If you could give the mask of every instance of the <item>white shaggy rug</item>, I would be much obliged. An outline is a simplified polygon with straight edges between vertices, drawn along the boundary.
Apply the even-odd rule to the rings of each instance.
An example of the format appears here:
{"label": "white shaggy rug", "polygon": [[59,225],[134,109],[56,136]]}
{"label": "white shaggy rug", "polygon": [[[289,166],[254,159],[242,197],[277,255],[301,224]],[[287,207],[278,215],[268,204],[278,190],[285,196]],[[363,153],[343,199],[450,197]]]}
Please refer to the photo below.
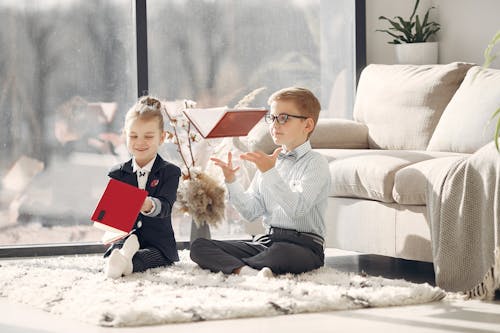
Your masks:
{"label": "white shaggy rug", "polygon": [[49,312],[75,318],[81,321],[103,326],[134,326],[247,317],[270,316],[299,313],[414,304],[436,301],[446,296],[441,289],[425,284],[415,284],[400,280],[391,280],[379,277],[363,276],[341,272],[329,267],[324,267],[315,271],[295,276],[287,275],[272,279],[211,273],[198,267],[190,260],[188,251],[180,251],[181,261],[172,267],[155,269],[115,280],[105,280],[102,269],[104,260],[99,256],[59,257],[0,261],[0,296],[16,302],[24,303]]}

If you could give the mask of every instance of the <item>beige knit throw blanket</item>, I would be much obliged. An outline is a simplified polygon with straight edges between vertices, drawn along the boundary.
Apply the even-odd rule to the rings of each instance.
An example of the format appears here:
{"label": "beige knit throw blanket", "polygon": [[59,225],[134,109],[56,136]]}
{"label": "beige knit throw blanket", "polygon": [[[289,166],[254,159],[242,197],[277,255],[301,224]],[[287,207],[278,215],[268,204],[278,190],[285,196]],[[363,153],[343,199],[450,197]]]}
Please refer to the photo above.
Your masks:
{"label": "beige knit throw blanket", "polygon": [[470,156],[455,163],[451,168],[432,173],[428,186],[427,201],[428,216],[430,220],[432,247],[435,272],[436,284],[444,290],[466,292],[470,297],[485,299],[493,299],[495,290],[500,286],[500,256],[499,252],[500,208],[500,153],[496,151],[495,144],[491,142]]}

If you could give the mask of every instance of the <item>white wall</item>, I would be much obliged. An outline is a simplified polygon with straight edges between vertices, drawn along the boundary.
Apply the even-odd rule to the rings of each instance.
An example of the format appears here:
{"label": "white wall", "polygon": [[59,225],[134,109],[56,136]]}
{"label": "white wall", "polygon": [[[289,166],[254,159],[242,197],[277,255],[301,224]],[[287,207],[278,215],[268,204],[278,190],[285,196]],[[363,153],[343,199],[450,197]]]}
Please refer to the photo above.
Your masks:
{"label": "white wall", "polygon": [[[437,7],[431,11],[431,19],[441,24],[441,29],[437,37],[439,44],[439,63],[446,63],[457,61],[464,61],[482,64],[484,60],[483,53],[488,43],[500,28],[500,0],[421,0],[418,13],[422,16],[431,5]],[[390,40],[387,34],[374,31],[378,29],[385,29],[389,26],[387,21],[378,20],[379,16],[383,15],[391,18],[398,15],[408,19],[414,6],[415,0],[366,0],[367,64],[374,63],[394,64],[395,60],[393,45],[386,43]],[[500,61],[497,60],[491,67],[500,68]],[[499,51],[500,47],[495,48]]]}

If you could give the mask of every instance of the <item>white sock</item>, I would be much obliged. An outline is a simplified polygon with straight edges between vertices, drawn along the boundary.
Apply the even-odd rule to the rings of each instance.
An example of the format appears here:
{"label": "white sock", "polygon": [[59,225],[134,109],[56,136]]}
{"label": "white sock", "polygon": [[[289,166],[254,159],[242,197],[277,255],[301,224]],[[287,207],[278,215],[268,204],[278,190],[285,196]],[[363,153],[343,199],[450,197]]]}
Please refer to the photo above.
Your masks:
{"label": "white sock", "polygon": [[139,249],[139,244],[137,236],[135,234],[131,234],[125,241],[120,251],[123,256],[131,260],[134,255]]}
{"label": "white sock", "polygon": [[119,250],[117,249],[113,250],[106,263],[105,274],[107,277],[115,279],[120,277],[123,275],[129,275],[133,272],[133,267],[132,258],[139,248],[139,244],[138,239],[136,235],[132,234],[125,241],[121,249]]}
{"label": "white sock", "polygon": [[114,249],[107,260],[105,268],[105,274],[107,277],[115,279],[120,277],[123,275],[128,275],[132,273],[133,267],[131,260],[124,257],[119,249]]}
{"label": "white sock", "polygon": [[274,276],[273,272],[272,271],[269,267],[264,267],[258,272],[257,276],[263,278],[273,278]]}
{"label": "white sock", "polygon": [[253,267],[247,266],[243,266],[239,272],[239,275],[252,276],[258,276],[256,275],[260,272],[258,270],[251,268]]}

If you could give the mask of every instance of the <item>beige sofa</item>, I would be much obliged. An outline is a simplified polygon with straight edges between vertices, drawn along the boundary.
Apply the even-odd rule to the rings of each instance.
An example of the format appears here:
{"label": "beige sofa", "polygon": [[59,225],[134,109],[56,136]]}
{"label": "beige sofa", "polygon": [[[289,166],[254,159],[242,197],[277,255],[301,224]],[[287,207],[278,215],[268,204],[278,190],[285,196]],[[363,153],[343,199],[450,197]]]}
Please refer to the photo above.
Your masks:
{"label": "beige sofa", "polygon": [[[320,119],[311,141],[313,148],[323,154],[329,161],[332,183],[327,211],[327,246],[336,248],[422,261],[432,261],[430,234],[426,206],[427,179],[429,175],[449,167],[458,160],[465,158],[492,140],[494,131],[494,123],[488,123],[492,113],[500,106],[500,70],[488,69],[483,71],[479,66],[463,63],[453,63],[444,65],[369,65],[363,71],[359,82],[354,109],[354,120],[336,119]],[[251,150],[258,149],[270,152],[275,148],[264,124],[260,124],[252,130],[247,140]]]}

